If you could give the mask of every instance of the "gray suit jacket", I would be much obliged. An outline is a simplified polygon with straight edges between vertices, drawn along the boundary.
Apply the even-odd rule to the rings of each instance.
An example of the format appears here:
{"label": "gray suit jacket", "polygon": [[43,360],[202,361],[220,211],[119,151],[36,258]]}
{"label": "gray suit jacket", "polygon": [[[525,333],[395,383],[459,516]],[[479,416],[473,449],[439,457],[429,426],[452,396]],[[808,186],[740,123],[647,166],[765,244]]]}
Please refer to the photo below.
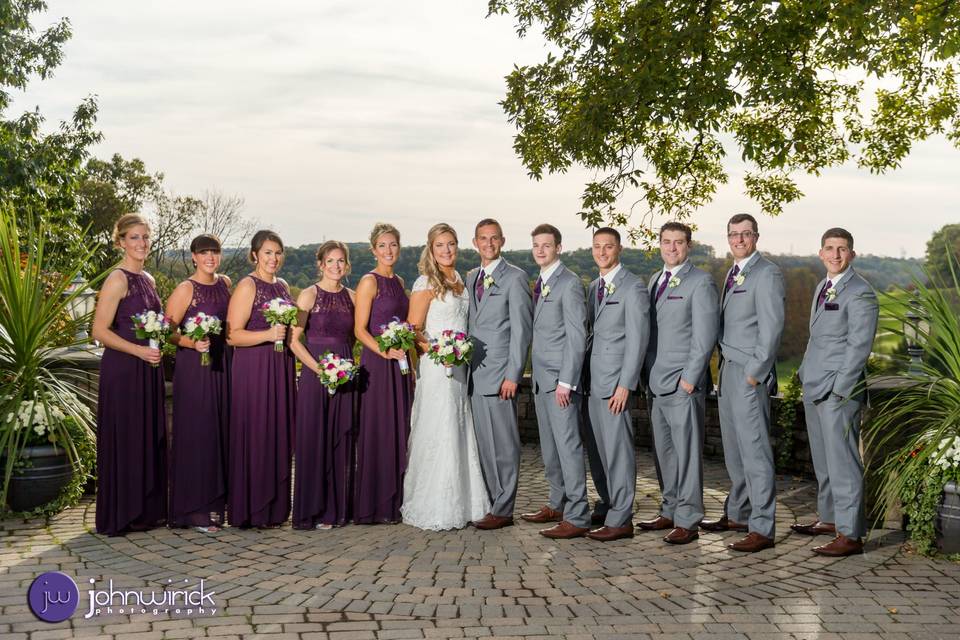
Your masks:
{"label": "gray suit jacket", "polygon": [[470,296],[469,317],[469,332],[474,342],[474,350],[471,362],[471,394],[492,395],[499,393],[504,378],[519,383],[523,375],[532,331],[532,297],[526,274],[502,258],[492,276],[495,283],[485,291],[478,304],[475,289],[479,269],[475,268],[468,273],[466,282]]}
{"label": "gray suit jacket", "polygon": [[844,398],[861,395],[863,388],[857,384],[864,379],[864,369],[871,350],[878,322],[879,308],[876,295],[870,284],[851,268],[835,288],[837,296],[818,308],[817,303],[820,291],[826,282],[826,278],[819,283],[814,291],[811,307],[809,342],[799,372],[805,397],[814,401],[822,400],[832,393]]}
{"label": "gray suit jacket", "polygon": [[772,375],[776,356],[784,326],[784,307],[785,293],[783,276],[779,267],[758,253],[738,275],[743,276],[743,283],[734,285],[730,290],[722,294],[719,342],[722,357],[743,367],[746,374],[762,382],[767,382],[771,395],[776,392],[776,376]]}
{"label": "gray suit jacket", "polygon": [[651,320],[651,335],[644,365],[645,376],[651,392],[658,396],[675,393],[681,379],[704,391],[708,377],[708,364],[717,339],[719,320],[717,288],[710,275],[688,263],[671,277],[679,279],[679,285],[665,289],[659,300],[655,302],[659,271],[652,276],[648,284],[651,304],[655,306],[655,322]]}
{"label": "gray suit jacket", "polygon": [[602,303],[597,303],[598,278],[591,282],[588,291],[588,318],[591,324],[589,344],[590,394],[602,398],[610,398],[619,386],[632,390],[637,388],[650,334],[649,315],[649,296],[640,279],[622,266],[612,281],[615,289],[612,293],[605,294]]}
{"label": "gray suit jacket", "polygon": [[543,286],[550,288],[547,295],[541,295],[534,308],[532,350],[531,355],[534,392],[549,392],[556,389],[558,381],[562,381],[580,390],[579,384],[586,350],[587,332],[587,310],[583,285],[578,276],[561,264]]}

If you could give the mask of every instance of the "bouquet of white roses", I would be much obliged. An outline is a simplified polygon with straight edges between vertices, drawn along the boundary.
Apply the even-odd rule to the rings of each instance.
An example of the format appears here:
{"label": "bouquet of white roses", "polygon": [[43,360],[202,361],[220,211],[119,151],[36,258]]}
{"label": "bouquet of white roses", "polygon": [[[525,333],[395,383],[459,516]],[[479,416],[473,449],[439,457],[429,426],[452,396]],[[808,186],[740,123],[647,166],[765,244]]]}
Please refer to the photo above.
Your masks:
{"label": "bouquet of white roses", "polygon": [[338,387],[348,383],[355,377],[359,369],[352,359],[341,357],[341,356],[328,351],[324,353],[318,364],[318,377],[320,381],[327,389],[330,395],[334,395]]}
{"label": "bouquet of white roses", "polygon": [[[295,326],[297,323],[298,308],[282,297],[278,297],[262,304],[262,310],[263,314],[268,323],[274,326],[281,324],[288,326]],[[275,351],[280,352],[284,351],[284,344],[282,339],[275,342]]]}
{"label": "bouquet of white roses", "polygon": [[[138,314],[134,314],[131,318],[134,328],[136,337],[140,339],[147,339],[150,347],[159,350],[164,342],[166,342],[171,332],[170,322],[163,313],[151,310],[146,310]],[[153,367],[159,366],[158,363],[151,363]]]}
{"label": "bouquet of white roses", "polygon": [[[410,324],[401,321],[396,316],[394,319],[387,324],[380,326],[381,332],[376,338],[380,351],[385,352],[392,348],[400,349],[406,352],[414,347],[416,336],[414,329]],[[405,355],[403,358],[398,361],[402,374],[406,376],[409,372],[409,365]]]}
{"label": "bouquet of white roses", "polygon": [[[183,335],[197,342],[201,341],[212,335],[219,335],[222,330],[222,321],[216,316],[210,315],[203,312],[197,312],[197,314],[188,319],[183,326]],[[201,366],[210,366],[210,356],[207,350],[201,353]]]}
{"label": "bouquet of white roses", "polygon": [[426,354],[436,364],[444,366],[447,377],[453,377],[453,367],[460,366],[468,363],[473,349],[473,343],[465,332],[447,329],[442,331],[438,338],[431,340],[431,345]]}

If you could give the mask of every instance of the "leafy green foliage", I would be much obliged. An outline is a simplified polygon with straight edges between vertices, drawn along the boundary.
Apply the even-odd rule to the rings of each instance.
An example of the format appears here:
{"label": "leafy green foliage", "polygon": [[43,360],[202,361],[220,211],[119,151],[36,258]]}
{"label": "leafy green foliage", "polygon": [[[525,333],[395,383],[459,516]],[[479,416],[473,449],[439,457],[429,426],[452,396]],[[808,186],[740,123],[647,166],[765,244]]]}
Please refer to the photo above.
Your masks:
{"label": "leafy green foliage", "polygon": [[936,231],[928,242],[926,248],[926,268],[934,276],[943,281],[948,281],[951,275],[950,270],[952,261],[960,260],[960,224],[949,224]]}
{"label": "leafy green foliage", "polygon": [[782,398],[778,404],[778,410],[776,422],[778,429],[778,436],[776,442],[776,468],[782,472],[788,470],[795,461],[795,435],[798,410],[802,404],[802,386],[797,372],[793,371],[789,376],[787,384],[781,387]]}
{"label": "leafy green foliage", "polygon": [[[92,404],[92,398],[79,384],[84,373],[65,366],[57,351],[68,335],[75,335],[79,322],[87,323],[90,318],[71,319],[66,311],[80,291],[68,292],[71,281],[83,268],[93,253],[91,248],[84,254],[73,254],[71,263],[58,273],[46,272],[47,244],[31,216],[27,215],[24,232],[11,207],[0,204],[0,390],[0,454],[3,458],[0,480],[0,509],[4,509],[9,479],[20,452],[29,441],[31,429],[18,419],[22,407],[29,402],[41,406],[45,416],[63,414],[70,420],[49,420],[47,426],[50,440],[65,448],[72,463],[80,464],[80,453],[68,427],[71,422],[89,438],[93,438],[93,420],[85,402]],[[92,280],[91,286],[96,286],[104,274]],[[20,253],[23,246],[33,247],[30,252]]]}
{"label": "leafy green foliage", "polygon": [[935,0],[901,3],[861,0],[798,2],[658,0],[643,2],[591,2],[587,0],[488,0],[489,14],[513,14],[518,37],[541,30],[548,44],[547,58],[538,64],[517,66],[507,75],[503,110],[518,130],[513,147],[535,180],[578,164],[596,170],[599,177],[585,185],[579,215],[590,225],[625,225],[638,207],[641,219],[632,221],[631,239],[652,241],[655,215],[688,219],[729,179],[723,165],[731,139],[746,166],[744,190],[767,214],[778,215],[785,205],[803,196],[792,176],[798,172],[814,174],[852,159],[861,167],[877,173],[898,167],[915,142],[939,133],[960,144],[960,107],[955,66],[960,50],[960,5]]}
{"label": "leafy green foliage", "polygon": [[[77,107],[70,122],[62,122],[57,133],[44,134],[41,130],[43,118],[38,111],[31,111],[9,120],[5,113],[10,102],[10,89],[23,90],[34,76],[48,78],[62,59],[62,47],[71,35],[67,20],[55,23],[40,34],[36,33],[31,23],[32,15],[47,9],[41,0],[0,0],[0,205],[10,205],[23,216],[30,215],[45,221],[41,230],[49,251],[47,269],[61,269],[60,261],[69,262],[71,254],[82,253],[85,242],[83,237],[84,227],[75,214],[77,188],[89,147],[101,139],[100,134],[94,130],[97,108],[95,101],[89,97]],[[34,247],[20,247],[29,251]]]}
{"label": "leafy green foliage", "polygon": [[[953,260],[950,280],[946,282],[931,274],[930,287],[917,280],[910,295],[926,316],[919,321],[908,315],[910,305],[902,305],[902,297],[881,308],[890,317],[889,330],[905,340],[909,332],[916,332],[918,344],[924,348],[923,363],[919,370],[898,373],[896,388],[885,392],[882,400],[877,402],[864,431],[868,451],[885,452],[870,463],[868,470],[879,478],[877,496],[888,518],[897,503],[901,501],[911,518],[911,536],[920,551],[928,551],[932,533],[932,514],[943,487],[942,478],[934,473],[939,457],[937,444],[945,439],[960,436],[960,281],[957,276],[957,261]],[[884,383],[883,376],[872,376],[872,383]]]}

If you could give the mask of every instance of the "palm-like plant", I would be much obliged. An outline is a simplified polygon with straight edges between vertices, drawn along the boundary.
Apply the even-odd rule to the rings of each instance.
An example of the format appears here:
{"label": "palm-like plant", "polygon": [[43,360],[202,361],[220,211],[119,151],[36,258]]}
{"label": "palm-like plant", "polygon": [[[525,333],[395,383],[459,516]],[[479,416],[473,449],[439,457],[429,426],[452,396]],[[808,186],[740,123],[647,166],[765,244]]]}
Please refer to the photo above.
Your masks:
{"label": "palm-like plant", "polygon": [[950,282],[943,283],[933,276],[929,285],[917,281],[911,298],[923,310],[924,318],[920,321],[910,312],[909,305],[890,304],[884,312],[896,322],[891,331],[906,340],[909,333],[915,333],[917,344],[923,347],[923,364],[897,376],[895,385],[873,409],[871,419],[865,428],[865,441],[875,460],[870,466],[879,479],[877,494],[885,520],[900,503],[910,518],[910,533],[920,552],[930,551],[933,538],[933,520],[945,479],[960,479],[960,471],[942,459],[944,451],[940,444],[960,436],[960,282],[953,268]]}
{"label": "palm-like plant", "polygon": [[80,384],[84,372],[66,365],[56,350],[72,343],[79,322],[87,322],[89,318],[71,319],[68,309],[79,292],[67,291],[71,281],[83,268],[94,253],[94,248],[70,257],[58,256],[58,263],[67,267],[59,273],[44,272],[46,242],[43,234],[31,215],[25,216],[25,223],[20,223],[10,205],[0,205],[0,461],[0,511],[6,509],[9,482],[21,452],[31,438],[31,420],[46,421],[46,434],[49,441],[64,449],[76,469],[79,461],[77,435],[93,442],[93,419],[85,403],[92,400]]}

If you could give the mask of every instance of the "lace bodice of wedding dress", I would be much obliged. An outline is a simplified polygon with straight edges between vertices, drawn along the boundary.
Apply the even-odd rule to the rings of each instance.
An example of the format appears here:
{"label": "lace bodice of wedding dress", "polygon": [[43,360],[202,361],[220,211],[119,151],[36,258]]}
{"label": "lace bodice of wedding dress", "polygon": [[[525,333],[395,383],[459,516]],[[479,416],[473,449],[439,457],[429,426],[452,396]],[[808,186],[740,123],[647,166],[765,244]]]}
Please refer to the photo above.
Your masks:
{"label": "lace bodice of wedding dress", "polygon": [[[465,366],[456,367],[452,377],[447,377],[443,367],[425,357],[420,359],[411,420],[411,431],[408,449],[408,464],[404,482],[404,501],[401,511],[405,523],[424,529],[439,530],[460,528],[485,515],[489,508],[489,502],[480,467],[470,402],[467,393],[467,374]],[[445,329],[466,331],[469,302],[468,293],[465,289],[459,296],[449,292],[442,298],[431,300],[424,326],[426,334],[437,337]],[[422,276],[414,283],[413,292],[430,289],[426,277]]]}

